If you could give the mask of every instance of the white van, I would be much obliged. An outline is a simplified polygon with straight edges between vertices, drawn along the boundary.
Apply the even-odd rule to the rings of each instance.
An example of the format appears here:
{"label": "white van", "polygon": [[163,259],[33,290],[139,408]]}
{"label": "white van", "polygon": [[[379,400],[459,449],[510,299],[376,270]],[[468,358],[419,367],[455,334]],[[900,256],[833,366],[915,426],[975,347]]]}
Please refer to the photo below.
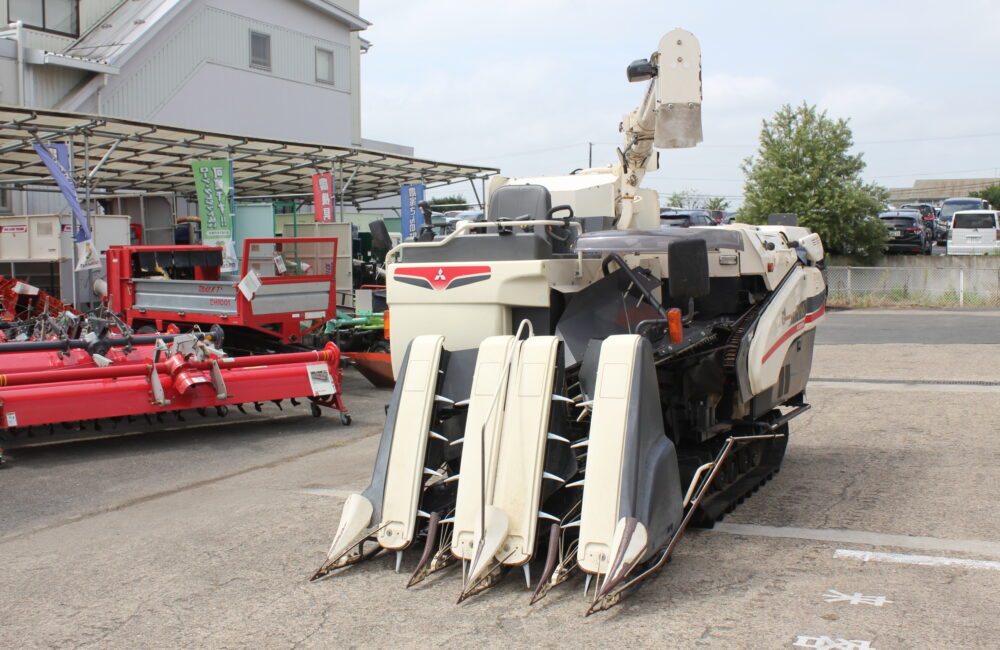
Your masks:
{"label": "white van", "polygon": [[954,213],[951,229],[949,230],[947,244],[947,255],[975,255],[996,253],[1000,254],[1000,225],[997,211],[989,210],[969,210]]}

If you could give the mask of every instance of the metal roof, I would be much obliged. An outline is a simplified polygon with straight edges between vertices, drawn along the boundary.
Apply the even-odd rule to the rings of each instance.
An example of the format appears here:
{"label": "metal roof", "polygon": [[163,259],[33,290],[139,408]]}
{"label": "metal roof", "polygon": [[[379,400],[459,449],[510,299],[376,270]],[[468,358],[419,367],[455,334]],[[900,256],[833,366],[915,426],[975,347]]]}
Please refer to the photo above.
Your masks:
{"label": "metal roof", "polygon": [[151,2],[127,2],[120,5],[67,48],[66,54],[112,64],[118,65],[123,54],[146,34],[157,29],[159,21],[186,0],[158,0]]}
{"label": "metal roof", "polygon": [[52,186],[56,185],[31,145],[35,142],[71,142],[75,180],[81,191],[88,184],[97,191],[164,191],[193,196],[195,191],[191,162],[197,160],[229,158],[233,164],[237,196],[312,193],[311,174],[333,171],[341,202],[353,204],[398,194],[400,184],[421,183],[430,188],[460,181],[482,179],[499,171],[494,168],[447,163],[358,148],[282,141],[183,128],[109,117],[0,105],[0,187]]}
{"label": "metal roof", "polygon": [[973,192],[977,192],[993,185],[1000,184],[1000,178],[976,178],[972,179],[924,179],[915,181],[913,187],[907,188],[890,188],[890,202],[923,201],[937,202],[950,197],[967,197]]}

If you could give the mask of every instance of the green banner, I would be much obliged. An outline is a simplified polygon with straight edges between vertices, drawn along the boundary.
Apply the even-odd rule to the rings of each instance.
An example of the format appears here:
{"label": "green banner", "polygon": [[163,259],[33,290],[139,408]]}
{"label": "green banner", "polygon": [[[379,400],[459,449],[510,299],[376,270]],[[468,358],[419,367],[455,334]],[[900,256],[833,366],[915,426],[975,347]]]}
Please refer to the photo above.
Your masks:
{"label": "green banner", "polygon": [[227,160],[205,160],[191,162],[194,175],[201,221],[202,238],[206,240],[213,239],[231,239],[233,235],[233,179],[231,162]]}

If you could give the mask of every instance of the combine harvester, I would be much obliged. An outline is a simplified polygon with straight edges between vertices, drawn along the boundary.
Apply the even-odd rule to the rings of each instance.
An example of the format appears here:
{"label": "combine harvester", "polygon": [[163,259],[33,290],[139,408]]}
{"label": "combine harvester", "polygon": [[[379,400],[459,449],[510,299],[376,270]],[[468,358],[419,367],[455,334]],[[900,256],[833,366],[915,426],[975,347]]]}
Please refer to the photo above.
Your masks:
{"label": "combine harvester", "polygon": [[409,586],[458,559],[462,565],[459,601],[496,584],[509,568],[521,566],[530,588],[532,561],[540,572],[532,603],[578,570],[584,574],[589,614],[610,607],[665,564],[690,524],[710,526],[778,471],[786,447],[789,421],[810,407],[804,402],[817,322],[825,310],[820,237],[801,227],[736,225],[698,228],[660,228],[657,194],[638,187],[645,172],[658,168],[654,148],[690,147],[701,141],[700,45],[692,34],[677,29],[665,35],[651,57],[628,66],[629,81],[650,80],[641,106],[622,120],[624,142],[617,164],[559,177],[491,179],[486,222],[460,222],[453,233],[432,241],[405,243],[392,251],[387,280],[396,383],[369,488],[348,498],[326,560],[313,579],[384,551],[397,551],[397,570],[405,550],[422,546]]}

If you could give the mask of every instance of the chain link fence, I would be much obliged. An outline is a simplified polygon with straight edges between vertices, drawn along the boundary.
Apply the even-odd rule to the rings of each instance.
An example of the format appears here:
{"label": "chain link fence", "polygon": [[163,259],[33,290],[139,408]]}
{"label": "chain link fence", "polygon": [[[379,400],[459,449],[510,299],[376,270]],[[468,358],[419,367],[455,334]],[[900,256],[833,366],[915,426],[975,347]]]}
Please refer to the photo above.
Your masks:
{"label": "chain link fence", "polygon": [[943,307],[1000,307],[1000,269],[935,268],[879,267],[827,267],[826,278],[829,291],[828,305],[847,307],[922,306]]}

